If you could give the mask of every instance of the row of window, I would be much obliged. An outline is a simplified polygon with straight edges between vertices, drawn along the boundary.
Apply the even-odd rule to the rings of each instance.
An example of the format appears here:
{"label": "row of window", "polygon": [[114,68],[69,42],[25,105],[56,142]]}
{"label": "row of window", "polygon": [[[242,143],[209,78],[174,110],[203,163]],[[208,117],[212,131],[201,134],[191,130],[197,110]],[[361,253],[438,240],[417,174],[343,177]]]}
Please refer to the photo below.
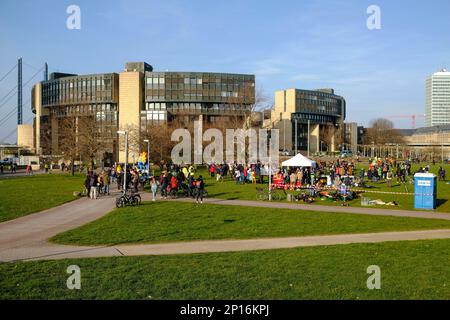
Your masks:
{"label": "row of window", "polygon": [[146,78],[164,78],[170,81],[185,81],[185,79],[202,79],[203,82],[207,82],[211,81],[212,82],[217,81],[221,82],[232,81],[254,81],[254,76],[250,75],[237,74],[219,73],[198,73],[196,72],[190,73],[156,72],[146,72]]}
{"label": "row of window", "polygon": [[57,116],[80,115],[87,115],[97,113],[112,113],[117,114],[117,105],[111,104],[91,104],[89,105],[85,105],[67,106],[50,109],[52,113]]}
{"label": "row of window", "polygon": [[309,120],[318,123],[334,123],[336,119],[334,118],[336,117],[322,115],[310,114],[300,113],[296,113],[293,119],[293,121],[298,120],[303,121],[307,121]]}
{"label": "row of window", "polygon": [[42,101],[43,105],[66,103],[81,101],[112,101],[112,78],[90,78],[86,79],[78,78],[74,79],[61,80],[44,83],[42,89]]}
{"label": "row of window", "polygon": [[142,111],[141,114],[141,121],[146,121],[144,120],[151,121],[165,121],[167,118],[167,112],[165,111]]}
{"label": "row of window", "polygon": [[147,90],[146,93],[147,96],[157,96],[161,95],[172,96],[177,96],[194,95],[199,96],[222,97],[244,97],[253,98],[253,94],[240,91],[236,91],[231,88],[226,88],[222,91],[206,90],[164,90],[162,89],[158,90],[152,89],[154,90]]}
{"label": "row of window", "polygon": [[307,104],[303,103],[299,105],[298,110],[303,112],[320,113],[339,115],[341,114],[341,107],[335,106],[318,105],[312,104]]}
{"label": "row of window", "polygon": [[253,104],[254,100],[250,98],[243,98],[232,96],[214,96],[212,97],[195,94],[184,94],[180,96],[166,96],[162,95],[146,96],[146,102],[155,101],[163,102],[174,101],[182,101],[203,102],[217,102],[232,103]]}
{"label": "row of window", "polygon": [[146,103],[145,110],[150,110],[148,111],[157,110],[202,110],[200,109],[207,110],[234,110],[247,111],[251,109],[251,106],[247,105],[233,104],[222,104],[216,103],[212,104],[212,103],[208,104],[200,103],[169,103],[160,102],[156,103]]}
{"label": "row of window", "polygon": [[248,95],[254,95],[254,89],[248,86],[240,84],[181,84],[177,84],[175,83],[171,84],[165,83],[167,84],[157,84],[147,85],[146,88],[148,90],[204,90],[227,91],[239,91],[248,92]]}

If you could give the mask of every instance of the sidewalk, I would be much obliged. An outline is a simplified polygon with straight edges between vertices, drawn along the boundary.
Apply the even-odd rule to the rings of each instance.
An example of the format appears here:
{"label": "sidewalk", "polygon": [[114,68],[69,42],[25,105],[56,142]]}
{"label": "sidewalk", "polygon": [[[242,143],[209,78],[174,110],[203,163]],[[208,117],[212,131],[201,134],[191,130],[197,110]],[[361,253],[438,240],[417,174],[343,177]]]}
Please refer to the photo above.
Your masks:
{"label": "sidewalk", "polygon": [[[277,202],[241,200],[232,200],[209,198],[207,198],[202,202],[210,204],[239,206],[256,207],[266,208],[283,209],[298,210],[322,212],[343,213],[362,214],[367,215],[388,216],[405,217],[429,219],[433,219],[450,220],[450,213],[438,213],[431,211],[421,211],[385,209],[377,208],[355,207],[330,206],[318,205],[312,205],[296,203]],[[184,199],[176,199],[170,201],[195,202],[191,199],[182,198]]]}
{"label": "sidewalk", "polygon": [[360,234],[298,237],[253,239],[247,240],[222,240],[167,243],[163,244],[121,245],[105,247],[83,247],[46,244],[34,247],[21,247],[14,250],[8,250],[0,252],[0,260],[4,262],[22,260],[34,261],[39,260],[50,260],[74,258],[82,258],[105,257],[156,255],[191,254],[265,250],[338,245],[361,243],[377,243],[395,241],[407,241],[437,239],[450,239],[450,230],[427,230],[423,231],[393,232]]}

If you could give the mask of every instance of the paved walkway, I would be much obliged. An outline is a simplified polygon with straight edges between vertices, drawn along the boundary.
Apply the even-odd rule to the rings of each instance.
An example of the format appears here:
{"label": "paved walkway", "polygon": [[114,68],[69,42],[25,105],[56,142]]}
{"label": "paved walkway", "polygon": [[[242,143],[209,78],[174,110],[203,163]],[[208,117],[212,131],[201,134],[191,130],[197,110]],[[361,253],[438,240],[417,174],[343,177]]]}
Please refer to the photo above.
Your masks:
{"label": "paved walkway", "polygon": [[[140,245],[94,246],[67,246],[48,243],[48,239],[57,234],[83,225],[99,218],[114,209],[114,195],[94,200],[84,198],[57,207],[0,224],[0,261],[5,262],[21,260],[47,260],[69,258],[77,258],[148,255],[185,254],[192,253],[221,252],[287,248],[358,243],[373,243],[391,241],[401,241],[431,239],[450,239],[450,230],[438,230],[341,235],[277,238],[270,238],[246,240],[225,240],[201,241]],[[450,215],[429,213],[388,211],[380,211],[376,209],[311,206],[304,207],[298,204],[280,203],[265,203],[249,201],[206,199],[208,203],[228,205],[244,205],[248,206],[314,210],[318,211],[351,212],[355,213],[402,216],[435,219],[450,219]],[[142,200],[149,200],[150,194],[145,194]]]}
{"label": "paved walkway", "polygon": [[[280,202],[267,202],[243,200],[232,200],[208,198],[204,199],[204,203],[223,205],[243,206],[267,208],[275,208],[297,210],[324,212],[347,213],[370,215],[387,216],[406,217],[430,219],[450,220],[450,213],[439,213],[432,211],[420,211],[389,209],[358,207],[329,206],[321,205],[312,205],[296,203]],[[192,199],[188,199],[183,198],[174,201],[189,202],[193,202]]]}

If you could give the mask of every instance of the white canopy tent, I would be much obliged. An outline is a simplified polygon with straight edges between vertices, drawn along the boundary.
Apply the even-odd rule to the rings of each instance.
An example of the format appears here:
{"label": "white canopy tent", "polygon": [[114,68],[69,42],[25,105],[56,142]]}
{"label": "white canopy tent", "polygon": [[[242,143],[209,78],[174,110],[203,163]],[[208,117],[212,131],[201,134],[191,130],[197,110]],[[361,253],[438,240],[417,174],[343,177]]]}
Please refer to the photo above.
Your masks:
{"label": "white canopy tent", "polygon": [[282,163],[282,167],[314,167],[316,166],[316,162],[311,160],[307,158],[301,154],[297,154],[296,156]]}

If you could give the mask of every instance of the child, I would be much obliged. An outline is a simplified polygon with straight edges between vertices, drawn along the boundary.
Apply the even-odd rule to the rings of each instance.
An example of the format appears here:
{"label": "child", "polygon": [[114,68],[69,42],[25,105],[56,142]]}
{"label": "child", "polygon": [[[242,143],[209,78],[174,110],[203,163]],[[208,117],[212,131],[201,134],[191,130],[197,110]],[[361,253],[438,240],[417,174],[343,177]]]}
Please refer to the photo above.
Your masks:
{"label": "child", "polygon": [[156,201],[156,197],[158,186],[157,182],[155,178],[156,177],[152,177],[150,185],[151,185],[152,196],[152,200],[153,202]]}

